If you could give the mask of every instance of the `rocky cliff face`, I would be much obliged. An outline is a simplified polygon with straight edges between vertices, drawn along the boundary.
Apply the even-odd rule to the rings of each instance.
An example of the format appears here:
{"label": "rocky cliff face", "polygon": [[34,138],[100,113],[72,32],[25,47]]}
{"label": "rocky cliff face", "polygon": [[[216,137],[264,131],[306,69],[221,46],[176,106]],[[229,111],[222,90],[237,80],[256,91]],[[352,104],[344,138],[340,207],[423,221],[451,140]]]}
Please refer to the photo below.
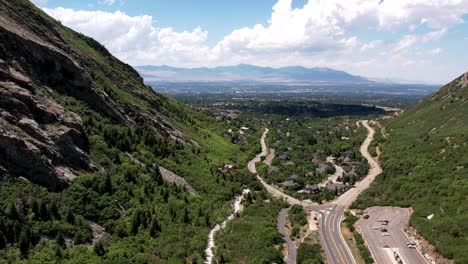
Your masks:
{"label": "rocky cliff face", "polygon": [[143,84],[141,77],[129,66],[117,60],[101,45],[95,41],[71,30],[46,15],[26,0],[0,0],[0,165],[11,174],[23,177],[53,189],[61,189],[79,174],[96,169],[90,160],[88,138],[79,115],[67,110],[49,96],[50,92],[80,100],[94,111],[118,124],[130,126],[136,123],[135,118],[142,118],[152,125],[155,133],[183,142],[191,142],[181,132],[176,129],[161,112],[161,105],[164,99],[159,97]]}
{"label": "rocky cliff face", "polygon": [[88,156],[89,144],[81,123],[80,117],[75,114],[67,112],[59,105],[39,92],[29,78],[18,72],[4,61],[0,59],[0,152],[1,156],[0,164],[13,174],[21,176],[54,189],[62,188],[77,175],[72,170],[92,170],[93,168]]}

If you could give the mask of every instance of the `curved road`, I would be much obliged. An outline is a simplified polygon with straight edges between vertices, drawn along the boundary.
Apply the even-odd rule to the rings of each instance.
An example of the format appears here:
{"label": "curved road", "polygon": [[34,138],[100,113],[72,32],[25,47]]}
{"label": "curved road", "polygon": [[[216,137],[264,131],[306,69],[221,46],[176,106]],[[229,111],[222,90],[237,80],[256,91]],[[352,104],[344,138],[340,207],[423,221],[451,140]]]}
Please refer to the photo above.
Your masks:
{"label": "curved road", "polygon": [[[273,186],[268,184],[257,174],[257,177],[264,187],[272,194],[276,197],[286,200],[290,204],[299,204],[309,211],[316,211],[320,213],[319,226],[319,230],[321,243],[325,251],[328,263],[333,264],[356,264],[354,258],[341,233],[340,225],[345,211],[356,199],[363,190],[369,187],[377,175],[379,175],[382,171],[381,167],[368,151],[368,148],[373,139],[375,132],[373,128],[368,125],[368,120],[357,121],[357,125],[362,124],[368,130],[368,134],[360,149],[361,154],[366,158],[370,165],[370,169],[367,176],[356,184],[354,189],[352,188],[332,202],[323,205],[319,205],[308,201],[301,201],[286,194]],[[256,156],[253,160],[248,163],[248,168],[250,172],[256,174],[255,163],[260,161],[262,156],[265,156],[267,152],[267,147],[265,143],[265,137],[269,130],[266,128],[261,138],[262,152]]]}

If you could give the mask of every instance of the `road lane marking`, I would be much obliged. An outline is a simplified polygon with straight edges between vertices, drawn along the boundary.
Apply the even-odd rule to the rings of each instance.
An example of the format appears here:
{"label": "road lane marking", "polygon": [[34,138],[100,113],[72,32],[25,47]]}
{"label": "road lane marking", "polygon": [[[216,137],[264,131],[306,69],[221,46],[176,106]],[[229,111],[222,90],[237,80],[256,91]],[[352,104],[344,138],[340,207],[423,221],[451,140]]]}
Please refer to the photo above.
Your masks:
{"label": "road lane marking", "polygon": [[[333,236],[333,233],[329,232],[328,232],[330,235],[330,239],[331,239],[334,246],[337,251],[338,254],[341,261],[341,263],[347,264],[346,263],[342,255],[342,253],[340,249],[337,245]],[[331,213],[328,218],[331,219],[332,219],[333,213]],[[333,223],[330,219],[329,222]],[[330,224],[327,225],[330,226]],[[332,226],[334,225],[332,224],[331,224]],[[333,209],[335,208],[334,206]],[[330,229],[329,230],[330,232]]]}

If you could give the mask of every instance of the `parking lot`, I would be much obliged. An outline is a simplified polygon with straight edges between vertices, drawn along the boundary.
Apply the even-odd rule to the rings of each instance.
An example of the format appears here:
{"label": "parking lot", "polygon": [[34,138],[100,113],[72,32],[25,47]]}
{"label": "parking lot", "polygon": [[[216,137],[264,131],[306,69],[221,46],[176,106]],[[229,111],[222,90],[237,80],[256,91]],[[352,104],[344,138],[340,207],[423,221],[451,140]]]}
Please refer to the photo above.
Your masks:
{"label": "parking lot", "polygon": [[[365,210],[365,215],[369,215],[368,219],[361,219],[357,224],[377,264],[397,263],[414,264],[423,264],[427,262],[417,250],[417,244],[412,245],[411,242],[401,229],[408,223],[410,215],[410,210],[406,208],[390,207],[372,207]],[[387,224],[384,220],[388,220]]]}

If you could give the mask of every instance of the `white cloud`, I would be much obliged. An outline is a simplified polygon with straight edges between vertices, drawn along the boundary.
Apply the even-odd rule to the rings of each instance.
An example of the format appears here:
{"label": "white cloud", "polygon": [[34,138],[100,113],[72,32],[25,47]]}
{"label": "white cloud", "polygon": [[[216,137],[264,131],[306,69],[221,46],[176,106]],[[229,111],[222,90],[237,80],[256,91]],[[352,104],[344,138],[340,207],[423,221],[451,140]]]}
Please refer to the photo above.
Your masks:
{"label": "white cloud", "polygon": [[[306,66],[325,66],[357,70],[352,66],[360,64],[359,71],[374,70],[377,64],[386,65],[386,69],[399,70],[401,65],[409,65],[418,64],[415,59],[396,57],[400,53],[419,45],[440,39],[445,35],[451,26],[463,22],[462,16],[468,13],[468,0],[383,0],[310,0],[301,8],[291,8],[292,0],[278,0],[274,6],[269,20],[264,23],[234,30],[213,46],[207,45],[208,31],[196,26],[190,31],[177,32],[172,28],[158,28],[152,16],[129,16],[122,12],[82,11],[60,8],[44,10],[71,28],[91,36],[101,42],[114,54],[121,59],[134,65],[151,64],[166,64],[186,67],[224,65],[240,63],[249,63],[261,65],[278,66],[300,64]],[[391,32],[394,40],[369,39],[363,44],[358,37],[369,29],[381,32]],[[375,50],[377,57],[370,59],[365,56],[371,50]],[[407,31],[423,32],[429,29],[432,31],[408,35]],[[111,4],[118,0],[99,0]]]}
{"label": "white cloud", "polygon": [[116,3],[116,0],[102,0],[98,2],[101,4],[110,5],[112,5]]}
{"label": "white cloud", "polygon": [[422,36],[421,40],[423,41],[421,42],[428,42],[430,41],[439,39],[444,36],[447,32],[447,28],[445,27],[441,29],[436,31],[429,32]]}
{"label": "white cloud", "polygon": [[396,47],[392,50],[395,52],[400,52],[409,48],[413,46],[418,43],[425,43],[440,39],[447,32],[447,28],[443,27],[445,28],[439,29],[441,30],[432,31],[422,35],[406,35],[402,37],[396,45]]}
{"label": "white cloud", "polygon": [[371,49],[374,49],[382,44],[384,42],[381,40],[375,40],[371,41],[362,45],[360,50],[363,52]]}
{"label": "white cloud", "polygon": [[429,51],[429,53],[433,55],[437,55],[441,53],[442,51],[442,49],[440,48],[436,48]]}
{"label": "white cloud", "polygon": [[102,5],[109,5],[109,6],[113,5],[117,3],[122,4],[124,3],[124,0],[99,0],[98,3]]}
{"label": "white cloud", "polygon": [[395,52],[399,52],[410,47],[415,44],[418,40],[418,37],[413,35],[405,35],[397,44],[393,51]]}

